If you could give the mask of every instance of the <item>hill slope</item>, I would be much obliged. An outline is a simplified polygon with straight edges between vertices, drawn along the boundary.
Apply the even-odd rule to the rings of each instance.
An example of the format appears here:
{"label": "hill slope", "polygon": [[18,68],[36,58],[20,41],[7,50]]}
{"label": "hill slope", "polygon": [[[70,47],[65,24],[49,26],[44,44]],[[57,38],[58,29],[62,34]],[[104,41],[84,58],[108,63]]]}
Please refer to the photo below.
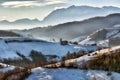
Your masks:
{"label": "hill slope", "polygon": [[120,28],[119,27],[117,28],[114,27],[110,28],[106,28],[100,29],[94,32],[88,36],[86,36],[88,37],[78,43],[83,45],[87,44],[95,44],[95,43],[102,46],[108,45],[109,46],[113,46],[120,45],[119,41],[120,39]]}
{"label": "hill slope", "polygon": [[0,59],[7,58],[11,58],[13,59],[18,58],[21,56],[17,55],[18,52],[23,55],[29,58],[30,57],[30,53],[32,50],[40,52],[44,55],[55,55],[61,58],[63,56],[67,54],[69,52],[67,51],[74,52],[79,52],[81,50],[95,50],[99,48],[95,46],[91,47],[91,46],[86,47],[88,46],[80,46],[76,47],[75,45],[66,45],[64,46],[59,43],[54,43],[41,40],[39,40],[28,38],[21,37],[19,38],[1,38],[0,41]]}
{"label": "hill slope", "polygon": [[112,27],[112,26],[120,24],[120,14],[113,14],[103,17],[97,17],[82,21],[78,22],[73,22],[62,24],[55,26],[44,28],[34,28],[26,31],[22,31],[28,34],[33,35],[35,37],[45,38],[48,39],[52,39],[54,38],[58,40],[61,38],[69,40],[76,38],[76,37],[88,35],[97,30],[103,28]]}

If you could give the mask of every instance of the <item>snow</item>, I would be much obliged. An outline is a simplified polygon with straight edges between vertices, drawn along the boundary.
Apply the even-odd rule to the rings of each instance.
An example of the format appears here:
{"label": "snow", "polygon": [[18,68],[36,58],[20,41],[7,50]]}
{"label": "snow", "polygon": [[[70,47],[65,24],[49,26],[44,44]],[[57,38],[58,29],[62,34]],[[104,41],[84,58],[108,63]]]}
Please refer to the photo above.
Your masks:
{"label": "snow", "polygon": [[109,47],[109,40],[108,39],[106,40],[102,40],[97,42],[98,47],[99,46],[102,46]]}
{"label": "snow", "polygon": [[114,38],[120,38],[120,31],[118,34],[113,37]]}
{"label": "snow", "polygon": [[120,24],[118,24],[116,25],[112,26],[115,28],[120,28]]}
{"label": "snow", "polygon": [[0,67],[0,72],[4,72],[4,73],[10,70],[12,70],[16,67],[14,66],[7,66],[9,67],[1,68]]}
{"label": "snow", "polygon": [[[92,58],[96,57],[98,55],[108,54],[111,50],[112,51],[115,53],[116,50],[120,49],[120,46],[115,46],[113,47],[104,49],[90,53],[90,56],[88,56],[88,54],[78,58],[74,59],[66,60],[65,63],[67,64],[73,62],[78,62],[76,63],[80,66],[84,63]],[[96,53],[97,53],[97,55],[93,55]],[[49,65],[48,64],[48,66],[49,66]]]}
{"label": "snow", "polygon": [[115,35],[120,32],[119,31],[118,29],[107,29],[108,31],[107,35],[106,33],[106,38],[110,38],[110,37]]}
{"label": "snow", "polygon": [[16,67],[14,66],[8,65],[6,64],[0,63],[0,67],[1,66],[4,68],[0,68],[0,72],[6,72],[10,70],[12,70]]}
{"label": "snow", "polygon": [[4,58],[13,57],[19,57],[15,54],[13,53],[15,53],[7,44],[6,45],[4,41],[0,40],[0,58]]}
{"label": "snow", "polygon": [[[108,72],[95,70],[86,70],[74,69],[70,69],[60,68],[54,69],[40,68],[41,67],[33,69],[32,70],[33,74],[30,76],[29,76],[27,80],[113,80],[111,79],[115,80],[119,80],[120,78],[120,74],[113,72],[112,71],[112,75],[107,75]],[[97,55],[108,54],[109,51],[114,51],[114,52],[119,49],[120,49],[120,46],[115,46],[113,47],[104,49],[97,51],[91,53],[90,56],[86,55],[83,56],[75,59],[66,60],[65,63],[77,62],[79,66],[83,63],[84,63],[92,58],[98,56],[93,54],[97,53],[95,52],[100,53]],[[56,63],[59,64],[59,63],[60,62]]]}
{"label": "snow", "polygon": [[[32,74],[27,78],[24,80],[119,80],[120,78],[120,74],[115,72],[111,72],[111,75],[106,75],[110,72],[106,71],[100,70],[87,70],[75,69],[59,68],[54,69],[50,69],[39,67],[35,68],[34,68],[30,71],[32,71]],[[12,66],[8,66],[8,67],[6,66],[5,68],[1,68],[0,71],[1,72],[6,72],[10,70],[12,70],[16,67]]]}
{"label": "snow", "polygon": [[77,38],[70,40],[73,42],[79,42],[85,39],[87,37],[85,36],[81,36]]}
{"label": "snow", "polygon": [[113,30],[115,31],[112,31],[108,33],[107,32],[106,38],[108,38],[115,34],[119,32],[118,30]]}
{"label": "snow", "polygon": [[[16,51],[21,53],[22,54],[26,55],[24,56],[29,56],[31,50],[34,50],[39,51],[46,55],[50,54],[53,55],[57,55],[61,56],[65,55],[68,51],[75,52],[80,50],[84,50],[88,51],[91,50],[95,50],[99,47],[95,46],[91,46],[73,45],[69,45],[63,46],[58,43],[54,43],[45,41],[33,42],[15,42],[5,43],[5,40],[20,40],[20,41],[28,39],[29,40],[28,38],[1,38],[0,41],[0,57],[3,58],[10,58],[19,57],[16,53]],[[120,78],[120,74],[113,72],[112,71],[112,75],[107,75],[108,72],[104,71],[92,70],[88,70],[72,69],[60,68],[54,69],[50,69],[38,67],[39,68],[36,68],[32,69],[32,74],[25,80],[112,80],[110,79],[119,80]],[[95,53],[99,53],[99,55],[101,55],[109,52],[110,51],[114,51],[118,49],[120,49],[120,46],[115,46],[110,48],[104,49],[97,51],[91,53],[90,56],[86,55],[83,56],[75,59],[67,60],[66,59],[65,63],[75,62],[75,61],[80,65],[84,62],[89,60],[94,57],[96,57]],[[14,66],[8,66],[4,64],[0,63],[0,65],[6,66],[5,67],[0,69],[0,72],[6,72],[15,68]]]}
{"label": "snow", "polygon": [[108,76],[107,74],[108,72],[103,71],[91,70],[87,70],[73,69],[60,68],[56,69],[48,69],[39,67],[37,68],[32,69],[32,74],[25,80],[111,80],[111,77],[115,79],[113,80],[119,80],[120,78],[120,74],[113,72],[112,71],[112,75]]}
{"label": "snow", "polygon": [[0,66],[5,67],[9,66],[8,65],[1,63],[0,62]]}
{"label": "snow", "polygon": [[76,51],[73,46],[67,45],[69,46],[61,46],[60,44],[54,43],[48,43],[44,42],[46,43],[42,42],[33,42],[31,43],[10,43],[9,46],[10,47],[14,50],[12,51],[17,51],[25,55],[26,56],[28,56],[31,50],[35,50],[41,52],[46,55],[50,55],[48,54],[53,55],[57,55],[61,56],[65,55],[69,50],[71,52]]}
{"label": "snow", "polygon": [[[81,50],[81,49],[84,50],[82,49],[87,50],[85,49],[89,50],[90,46],[88,47],[80,46],[82,45],[77,46],[77,49],[75,45],[67,45],[63,46],[58,43],[54,43],[40,40],[36,42],[36,40],[35,42],[33,38],[33,42],[11,42],[5,43],[5,40],[9,41],[12,40],[18,40],[20,41],[25,40],[29,40],[29,38],[25,38],[21,37],[22,38],[1,38],[0,43],[1,47],[0,45],[0,58],[16,58],[20,57],[15,53],[18,52],[26,56],[27,57],[29,57],[30,52],[33,50],[35,50],[41,52],[45,55],[58,55],[60,57],[66,55],[66,54],[69,50],[72,54],[72,52],[77,52]],[[91,48],[91,49],[95,49],[98,47],[93,47],[95,48]],[[30,40],[32,40],[31,37]]]}
{"label": "snow", "polygon": [[99,29],[94,32],[87,37],[90,37],[99,32],[105,29],[100,28],[102,29]]}
{"label": "snow", "polygon": [[[87,37],[87,38],[79,42],[79,44],[84,45],[88,45],[97,44],[99,46],[105,46],[105,47],[109,46],[109,39],[114,38],[120,38],[120,28],[118,27],[111,27],[113,28],[108,28],[100,29],[94,32],[88,36]],[[105,39],[101,38],[102,39],[97,40],[99,36],[96,37],[96,34],[99,32],[103,33],[102,32],[102,30],[106,30],[108,32],[104,33],[103,37],[104,35]],[[97,39],[94,39],[95,38]]]}
{"label": "snow", "polygon": [[86,39],[78,43],[82,45],[88,44],[93,42],[89,41],[92,39],[89,37],[86,38]]}
{"label": "snow", "polygon": [[120,74],[119,73],[111,72],[112,75],[107,75],[107,72],[103,71],[99,71],[95,70],[94,72],[94,70],[90,70],[90,72],[89,70],[87,74],[90,78],[90,80],[95,80],[93,79],[100,80],[119,80],[120,78]]}

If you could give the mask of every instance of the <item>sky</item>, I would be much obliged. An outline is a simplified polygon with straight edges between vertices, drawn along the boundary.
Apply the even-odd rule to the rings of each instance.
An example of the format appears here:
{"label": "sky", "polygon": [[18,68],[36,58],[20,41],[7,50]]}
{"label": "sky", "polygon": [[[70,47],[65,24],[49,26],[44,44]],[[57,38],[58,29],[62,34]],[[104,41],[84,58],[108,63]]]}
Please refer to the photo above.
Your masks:
{"label": "sky", "polygon": [[111,6],[120,7],[120,0],[0,0],[0,20],[2,20],[15,21],[15,20],[24,18],[35,19],[43,20],[44,18],[45,17],[54,10],[56,9],[70,7],[68,6],[74,5],[79,6],[83,5],[90,6],[100,7],[107,6]]}

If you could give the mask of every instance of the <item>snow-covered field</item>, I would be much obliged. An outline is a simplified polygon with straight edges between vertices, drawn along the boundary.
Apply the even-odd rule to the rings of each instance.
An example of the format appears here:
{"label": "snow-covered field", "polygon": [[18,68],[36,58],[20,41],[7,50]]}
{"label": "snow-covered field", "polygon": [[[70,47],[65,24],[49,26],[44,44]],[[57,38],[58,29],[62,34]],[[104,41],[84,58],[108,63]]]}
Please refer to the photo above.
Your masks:
{"label": "snow-covered field", "polygon": [[[54,69],[50,69],[40,67],[34,68],[30,71],[32,71],[32,74],[24,80],[119,80],[120,78],[120,74],[115,72],[111,72],[99,70],[86,70],[74,69],[60,68]],[[0,65],[4,65],[5,67],[6,68],[2,68],[1,67],[0,72],[6,72],[10,70],[12,70],[16,67],[14,66],[7,66],[4,64],[0,63]]]}
{"label": "snow-covered field", "polygon": [[29,38],[1,38],[0,41],[0,57],[3,58],[11,58],[20,57],[15,53],[18,52],[28,57],[29,57],[30,52],[33,50],[41,52],[45,55],[55,55],[60,56],[60,57],[65,55],[68,51],[73,52],[77,52],[81,50],[95,50],[99,47],[93,46],[94,47],[88,46],[83,46],[77,45],[79,46],[71,45],[64,45],[66,46],[61,45],[58,43],[49,42],[45,41],[39,40],[36,42],[37,41],[29,42],[7,42],[7,43],[4,41],[18,40],[20,41],[25,40],[29,40]]}
{"label": "snow-covered field", "polygon": [[112,74],[110,75],[106,75],[109,73],[104,71],[90,70],[86,70],[72,69],[59,68],[57,69],[47,69],[39,67],[37,68],[32,69],[32,75],[31,75],[25,80],[119,80],[120,78],[120,74],[112,72]]}

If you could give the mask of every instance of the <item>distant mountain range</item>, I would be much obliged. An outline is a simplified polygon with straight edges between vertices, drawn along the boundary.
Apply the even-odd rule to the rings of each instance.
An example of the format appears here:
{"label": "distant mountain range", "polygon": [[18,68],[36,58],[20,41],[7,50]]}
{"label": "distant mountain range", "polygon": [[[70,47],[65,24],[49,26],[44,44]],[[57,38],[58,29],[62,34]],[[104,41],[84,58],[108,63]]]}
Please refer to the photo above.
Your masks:
{"label": "distant mountain range", "polygon": [[81,21],[85,19],[87,19],[98,16],[104,16],[114,13],[120,13],[120,8],[110,6],[106,6],[101,8],[97,7],[83,6],[71,6],[71,7],[59,9],[55,10],[49,14],[49,15],[45,17],[43,21],[41,23],[44,25],[55,25],[63,23],[77,21]]}
{"label": "distant mountain range", "polygon": [[0,21],[0,25],[1,27],[5,27],[11,29],[19,29],[28,28],[32,28],[38,26],[40,26],[40,21],[37,19],[29,20],[31,19],[23,18],[25,19],[21,19],[11,22],[6,20]]}
{"label": "distant mountain range", "polygon": [[29,20],[31,19],[24,18],[26,19],[21,19],[11,22],[10,22],[6,20],[0,21],[0,27],[4,28],[2,29],[8,29],[6,28],[13,29],[23,29],[27,28],[25,29],[36,27],[52,26],[65,23],[70,22],[76,21],[80,21],[91,18],[100,16],[104,16],[115,13],[120,13],[120,8],[116,7],[108,6],[107,8],[107,6],[100,8],[96,7],[84,6],[69,6],[71,7],[59,9],[55,10],[52,12],[41,21],[40,21],[37,19]]}
{"label": "distant mountain range", "polygon": [[69,40],[82,36],[88,35],[99,29],[104,28],[112,27],[120,24],[120,14],[113,14],[103,17],[96,17],[82,21],[78,21],[66,23],[54,26],[43,28],[35,28],[27,30],[21,31],[36,37],[37,37],[49,39],[57,39],[59,40],[61,38]]}

